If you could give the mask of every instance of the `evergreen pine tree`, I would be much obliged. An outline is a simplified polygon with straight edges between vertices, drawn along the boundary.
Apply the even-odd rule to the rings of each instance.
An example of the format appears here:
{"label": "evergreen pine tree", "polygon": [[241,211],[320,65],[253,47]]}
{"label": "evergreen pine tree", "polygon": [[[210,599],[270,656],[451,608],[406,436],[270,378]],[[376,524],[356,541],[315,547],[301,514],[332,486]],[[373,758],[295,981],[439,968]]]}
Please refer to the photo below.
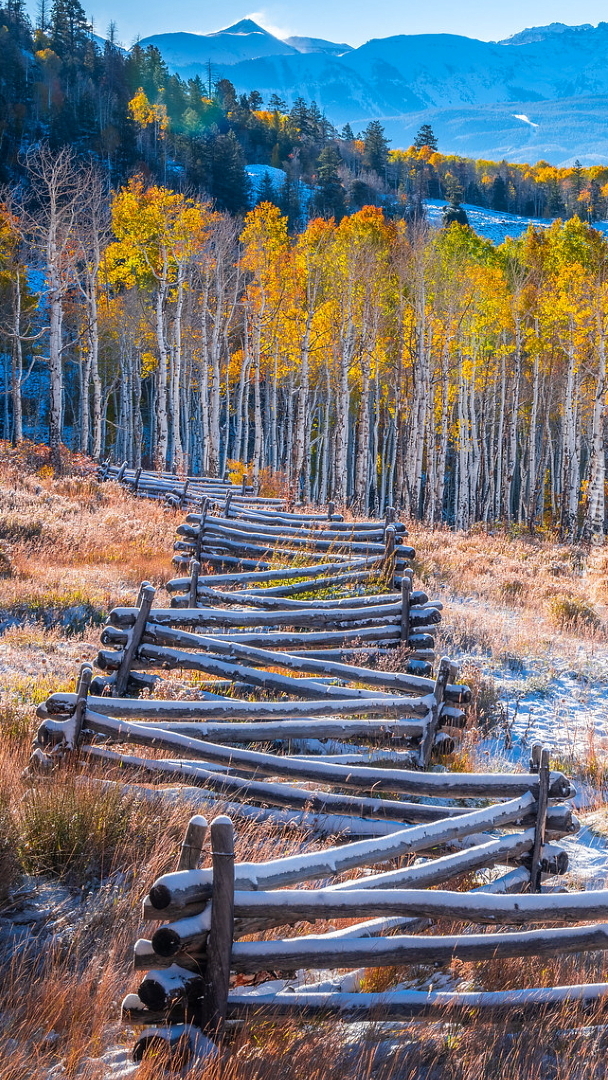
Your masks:
{"label": "evergreen pine tree", "polygon": [[570,186],[573,198],[569,199],[571,217],[575,215],[580,211],[579,197],[582,191],[584,184],[583,170],[580,161],[576,158],[572,171],[572,177]]}
{"label": "evergreen pine tree", "polygon": [[456,223],[469,226],[468,218],[466,212],[462,206],[452,203],[448,203],[443,210],[443,227],[447,227],[453,223]]}
{"label": "evergreen pine tree", "polygon": [[305,137],[311,134],[311,126],[309,116],[309,110],[305,100],[301,96],[295,100],[289,115],[291,123],[298,135]]}
{"label": "evergreen pine tree", "polygon": [[263,174],[257,197],[257,203],[270,202],[276,205],[279,205],[273,184],[269,173],[267,171]]}
{"label": "evergreen pine tree", "polygon": [[375,205],[377,201],[376,195],[372,187],[359,178],[357,178],[352,183],[349,189],[348,201],[351,210],[356,211],[367,205]]}
{"label": "evergreen pine tree", "polygon": [[342,141],[354,141],[355,135],[349,122],[343,126],[342,131],[340,137]]}
{"label": "evergreen pine tree", "polygon": [[492,183],[491,194],[491,208],[498,211],[506,211],[508,207],[507,196],[507,186],[505,181],[502,176],[497,175]]}
{"label": "evergreen pine tree", "polygon": [[36,27],[42,34],[46,34],[50,26],[49,22],[48,5],[47,0],[39,0],[37,12]]}
{"label": "evergreen pine tree", "polygon": [[363,160],[366,167],[374,171],[379,175],[383,176],[388,160],[388,151],[389,141],[385,138],[384,129],[380,121],[376,120],[369,123],[364,133],[364,153]]}
{"label": "evergreen pine tree", "polygon": [[288,218],[289,228],[292,230],[298,227],[302,214],[298,181],[294,179],[290,172],[287,172],[279,194],[278,205],[282,214]]}
{"label": "evergreen pine tree", "polygon": [[50,43],[53,50],[65,63],[73,65],[84,59],[91,44],[91,27],[86,17],[85,12],[79,0],[53,0],[50,18]]}
{"label": "evergreen pine tree", "polygon": [[286,101],[274,92],[270,97],[268,104],[269,110],[274,112],[285,113],[287,108]]}
{"label": "evergreen pine tree", "polygon": [[314,200],[315,207],[320,214],[325,217],[334,217],[338,222],[345,214],[345,191],[338,171],[341,163],[341,158],[335,146],[329,144],[320,154],[317,163],[317,182]]}
{"label": "evergreen pine tree", "polygon": [[222,110],[226,113],[233,111],[237,108],[238,103],[236,91],[234,85],[227,79],[223,78],[216,83],[215,90],[216,95],[220,103]]}
{"label": "evergreen pine tree", "polygon": [[430,124],[423,124],[417,133],[414,140],[414,147],[418,149],[425,147],[427,147],[434,151],[438,151],[438,144],[437,139]]}
{"label": "evergreen pine tree", "polygon": [[17,42],[26,47],[30,44],[30,22],[25,7],[24,0],[7,0],[6,6],[3,15],[3,21],[13,33]]}
{"label": "evergreen pine tree", "polygon": [[229,131],[226,135],[219,135],[215,140],[213,146],[213,158],[211,170],[211,194],[215,201],[218,209],[238,214],[246,213],[250,205],[251,185],[244,167],[243,152],[233,131]]}

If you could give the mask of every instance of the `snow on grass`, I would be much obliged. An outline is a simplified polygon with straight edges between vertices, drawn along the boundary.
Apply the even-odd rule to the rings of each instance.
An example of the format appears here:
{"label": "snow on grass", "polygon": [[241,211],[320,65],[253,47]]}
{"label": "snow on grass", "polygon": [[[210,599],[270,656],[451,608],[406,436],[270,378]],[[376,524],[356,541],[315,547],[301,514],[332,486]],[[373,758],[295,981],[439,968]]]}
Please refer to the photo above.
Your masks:
{"label": "snow on grass", "polygon": [[[466,212],[471,228],[479,235],[498,245],[502,243],[508,237],[516,238],[521,235],[531,226],[544,229],[550,228],[553,219],[544,219],[522,216],[501,211],[497,211],[463,203],[463,208]],[[441,226],[443,219],[443,209],[447,204],[444,200],[427,199],[424,203],[429,223],[433,226]],[[593,223],[595,229],[604,234],[608,234],[608,221]],[[519,119],[526,119],[522,115]]]}

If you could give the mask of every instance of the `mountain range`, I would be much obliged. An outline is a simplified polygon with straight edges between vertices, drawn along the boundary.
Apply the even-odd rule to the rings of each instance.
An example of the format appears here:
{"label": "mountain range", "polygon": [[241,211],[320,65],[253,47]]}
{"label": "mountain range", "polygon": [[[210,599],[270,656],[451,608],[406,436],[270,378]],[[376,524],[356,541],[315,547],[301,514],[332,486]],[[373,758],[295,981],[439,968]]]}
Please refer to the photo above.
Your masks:
{"label": "mountain range", "polygon": [[337,127],[349,122],[356,132],[376,118],[382,122],[394,148],[409,146],[421,123],[432,123],[442,152],[480,158],[531,161],[542,159],[558,165],[572,164],[577,157],[585,166],[608,161],[608,24],[571,26],[560,23],[530,28],[500,42],[490,42],[449,34],[401,35],[371,40],[357,48],[316,38],[293,37],[282,40],[248,18],[220,31],[212,34],[168,33],[141,39],[140,46],[156,45],[171,70],[183,77],[230,78],[239,93],[258,89],[266,101],[275,92],[290,106],[298,96],[316,102]]}

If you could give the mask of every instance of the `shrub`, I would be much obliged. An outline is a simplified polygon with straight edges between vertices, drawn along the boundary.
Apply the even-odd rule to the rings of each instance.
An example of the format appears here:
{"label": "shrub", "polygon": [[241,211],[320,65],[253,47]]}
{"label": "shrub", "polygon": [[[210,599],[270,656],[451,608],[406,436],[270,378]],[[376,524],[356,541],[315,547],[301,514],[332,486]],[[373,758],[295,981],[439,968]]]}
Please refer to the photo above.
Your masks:
{"label": "shrub", "polygon": [[17,855],[17,832],[11,816],[9,794],[3,783],[0,789],[0,901],[5,900],[13,883],[18,876],[19,866]]}
{"label": "shrub", "polygon": [[497,721],[500,715],[499,702],[499,693],[494,679],[490,676],[484,675],[480,667],[466,661],[459,676],[459,680],[471,689],[471,703],[467,711],[467,726],[485,732],[490,731]]}
{"label": "shrub", "polygon": [[27,872],[52,874],[71,884],[79,885],[103,879],[121,863],[127,867],[141,864],[157,839],[160,825],[155,805],[124,796],[120,787],[107,787],[67,774],[54,774],[50,780],[30,789],[25,795],[16,812],[16,821],[19,833],[18,852],[22,866]]}
{"label": "shrub", "polygon": [[564,594],[558,594],[549,601],[549,610],[550,618],[557,627],[568,630],[597,629],[601,624],[601,619],[591,603],[585,600]]}
{"label": "shrub", "polygon": [[5,540],[0,540],[0,577],[12,577],[14,572],[14,568],[11,557],[11,551],[10,544]]}
{"label": "shrub", "polygon": [[507,604],[518,605],[524,604],[529,587],[527,583],[519,578],[511,578],[500,583],[498,591],[501,599],[504,600]]}

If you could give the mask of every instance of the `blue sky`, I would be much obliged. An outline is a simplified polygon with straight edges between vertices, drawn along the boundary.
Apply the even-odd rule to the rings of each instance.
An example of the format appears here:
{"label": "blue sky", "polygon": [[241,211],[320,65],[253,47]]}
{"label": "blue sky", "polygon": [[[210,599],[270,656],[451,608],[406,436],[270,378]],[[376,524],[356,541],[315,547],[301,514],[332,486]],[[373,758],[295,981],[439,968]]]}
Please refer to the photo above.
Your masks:
{"label": "blue sky", "polygon": [[394,34],[453,33],[490,40],[498,40],[526,27],[558,21],[571,24],[592,23],[608,19],[606,4],[600,0],[513,0],[506,5],[470,0],[437,0],[424,4],[410,0],[277,0],[270,0],[257,10],[246,8],[247,0],[225,0],[221,3],[197,0],[181,0],[171,5],[164,0],[131,0],[126,4],[111,0],[82,0],[86,11],[93,19],[97,33],[104,34],[111,19],[117,23],[118,35],[123,44],[130,45],[135,37],[174,31],[206,33],[220,29],[248,15],[281,36],[296,35],[323,37],[337,41],[345,41],[356,46],[373,37],[386,37]]}

